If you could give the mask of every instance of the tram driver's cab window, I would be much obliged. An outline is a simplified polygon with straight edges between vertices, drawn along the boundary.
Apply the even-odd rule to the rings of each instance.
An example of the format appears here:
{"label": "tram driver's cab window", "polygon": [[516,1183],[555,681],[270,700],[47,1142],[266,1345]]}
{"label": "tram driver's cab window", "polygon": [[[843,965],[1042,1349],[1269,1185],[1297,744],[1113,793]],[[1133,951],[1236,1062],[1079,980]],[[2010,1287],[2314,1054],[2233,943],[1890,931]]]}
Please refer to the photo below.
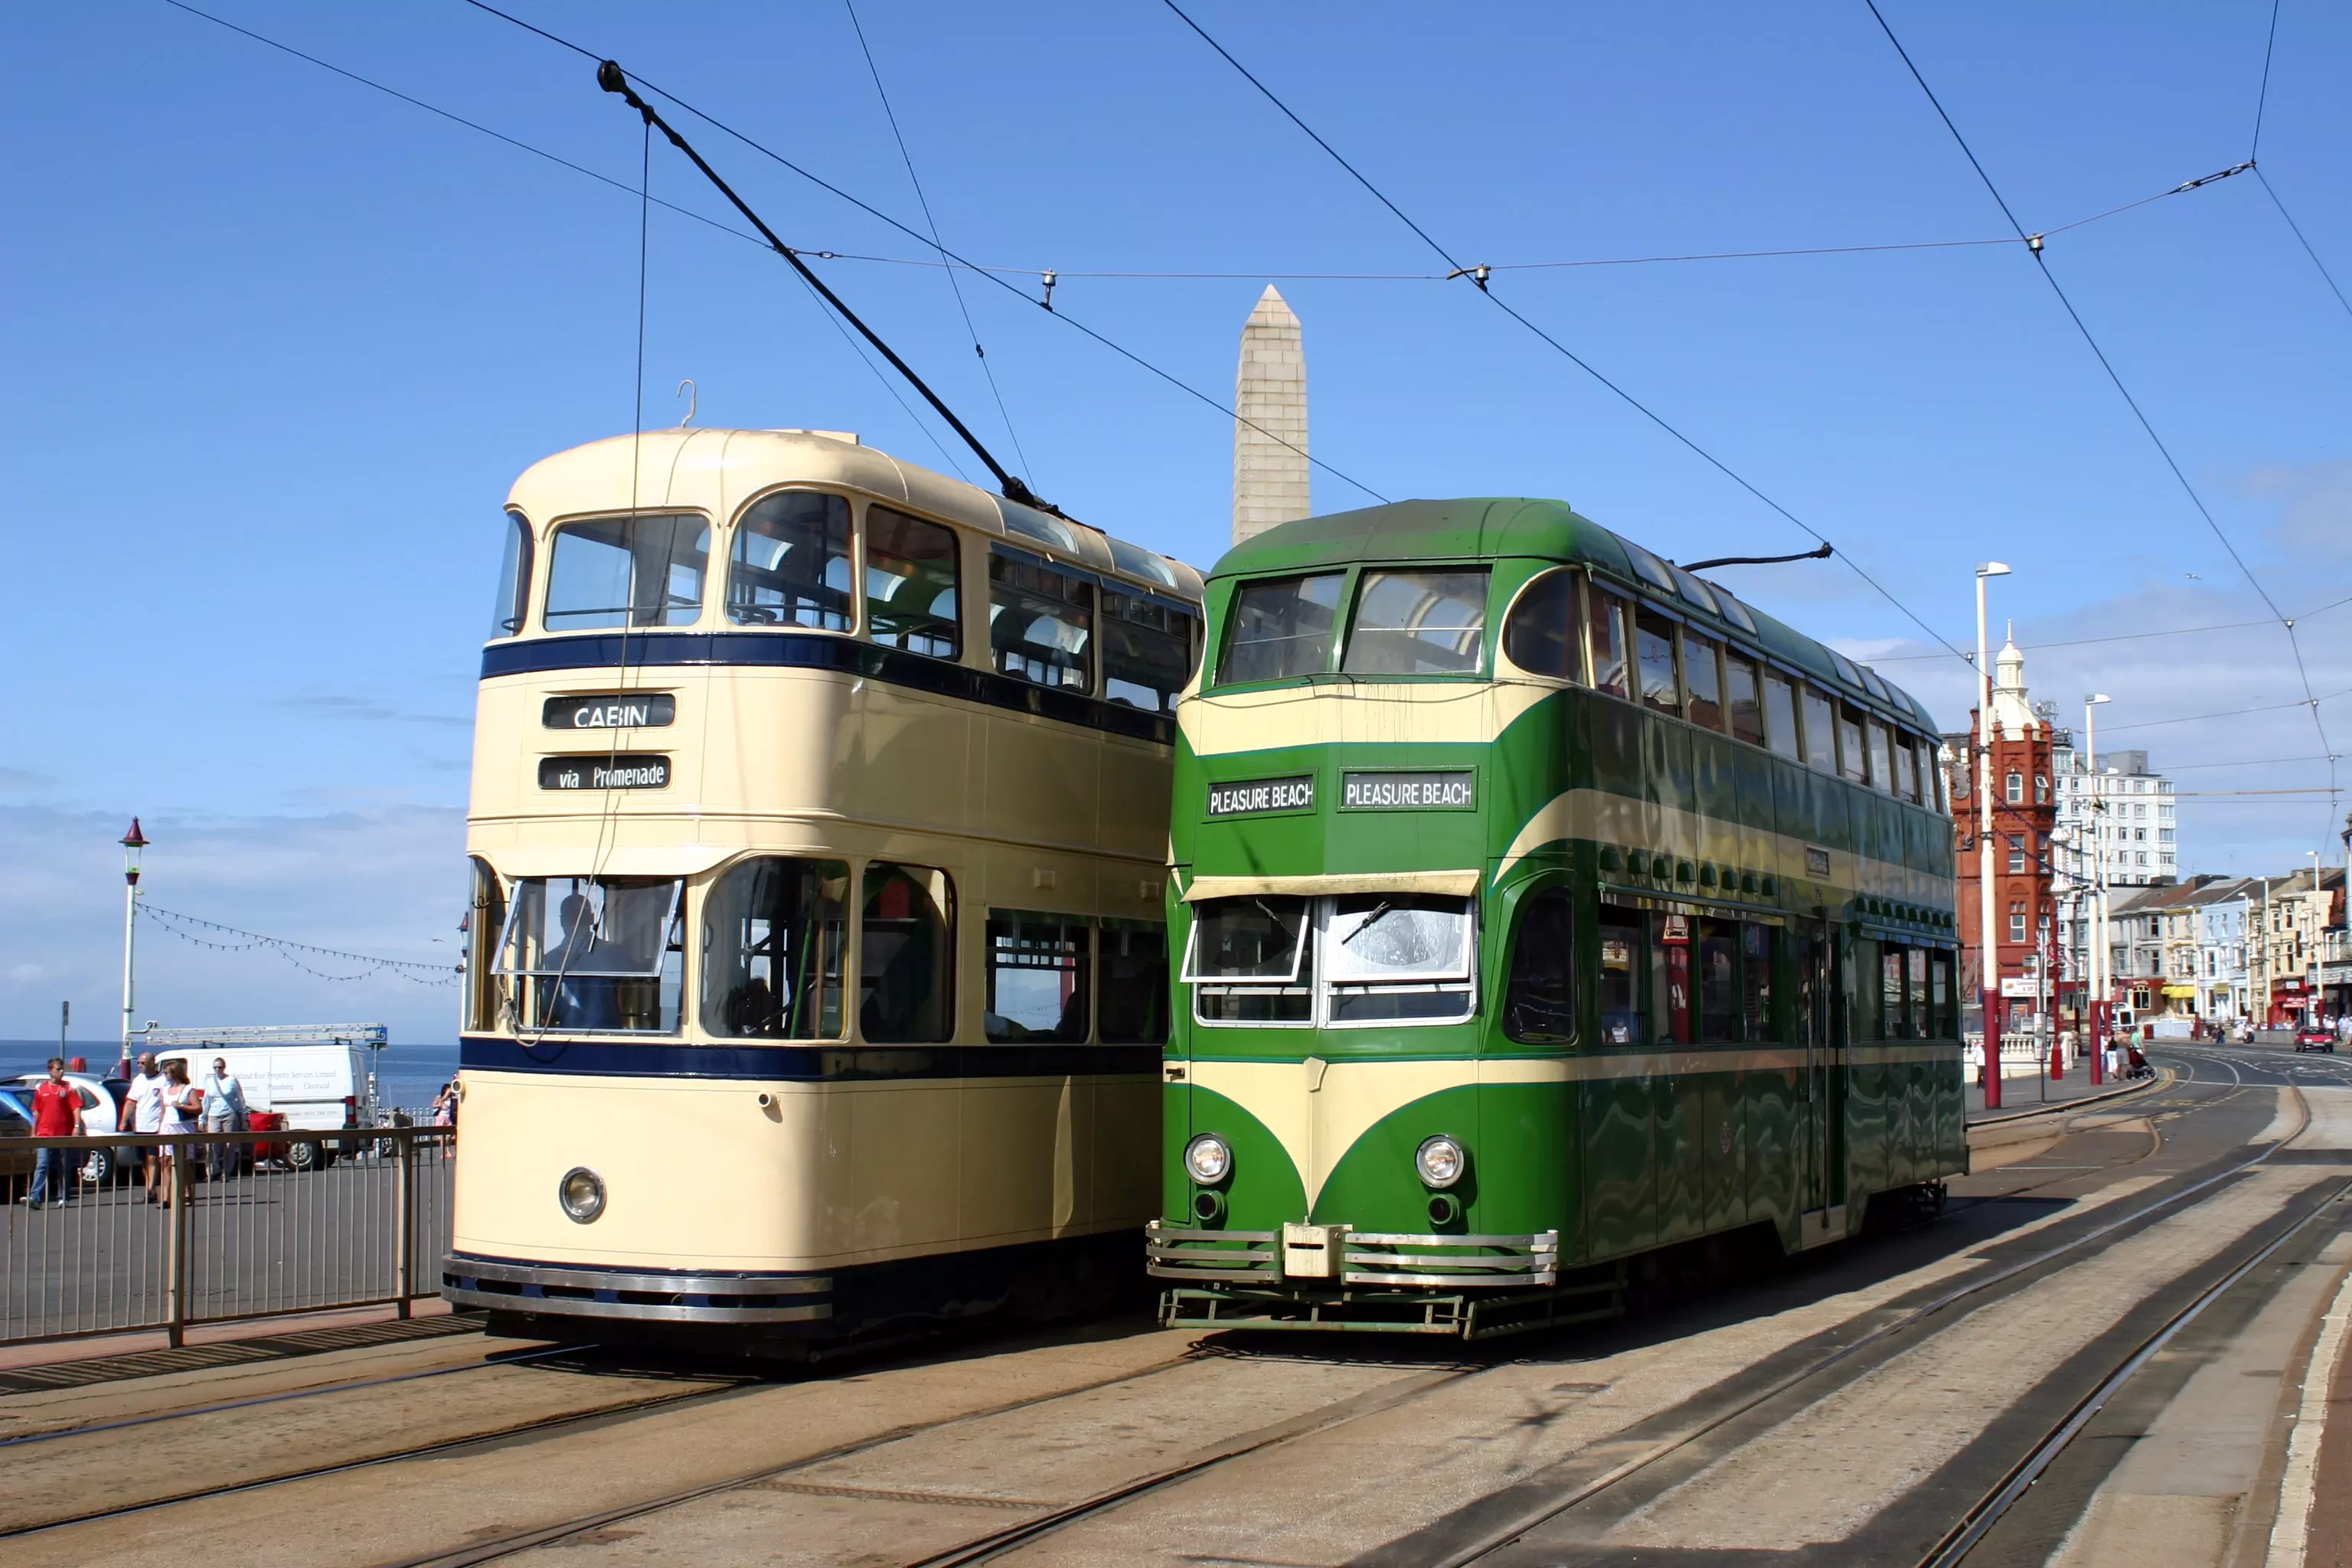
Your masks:
{"label": "tram driver's cab window", "polygon": [[869,637],[877,645],[947,659],[957,658],[961,647],[958,543],[954,531],[874,504],[866,510],[865,584]]}
{"label": "tram driver's cab window", "polygon": [[1305,897],[1248,896],[1208,900],[1196,905],[1181,980],[1192,985],[1196,1016],[1204,1023],[1306,1025],[1313,1019],[1312,905]]}
{"label": "tram driver's cab window", "polygon": [[1223,653],[1214,673],[1217,685],[1242,684],[1322,674],[1329,670],[1343,573],[1326,573],[1244,583],[1235,591],[1227,617]]}
{"label": "tram driver's cab window", "polygon": [[683,963],[682,882],[672,879],[577,877],[519,879],[513,885],[499,954],[498,973],[509,982],[508,1009],[513,1027],[526,1033],[543,1031],[674,1033],[678,1029]]}
{"label": "tram driver's cab window", "polygon": [[1193,986],[1195,1015],[1202,1023],[1353,1026],[1445,1023],[1465,1020],[1475,1012],[1475,910],[1469,899],[1400,892],[1311,899],[1266,895],[1206,900],[1197,905],[1182,979]]}
{"label": "tram driver's cab window", "polygon": [[880,1044],[943,1043],[951,1037],[954,1015],[953,894],[947,873],[933,868],[877,862],[866,867],[859,937],[859,1030],[865,1041]]}
{"label": "tram driver's cab window", "polygon": [[1042,687],[1084,693],[1092,690],[1091,653],[1094,622],[1094,584],[1035,557],[992,546],[990,557],[989,637],[993,666],[1001,672]]}
{"label": "tram driver's cab window", "polygon": [[839,1039],[843,1033],[843,993],[849,867],[843,862],[763,856],[733,866],[716,882],[701,900],[699,985],[701,1022],[706,1032],[720,1037],[814,1040]]}
{"label": "tram driver's cab window", "polygon": [[1511,663],[1529,675],[1581,683],[1583,646],[1579,576],[1563,568],[1547,573],[1527,584],[1510,609],[1504,630],[1503,650]]}
{"label": "tram driver's cab window", "polygon": [[543,623],[549,632],[619,626],[649,627],[689,625],[699,619],[709,540],[708,522],[694,514],[675,514],[600,519],[562,524],[554,531]]}
{"label": "tram driver's cab window", "polygon": [[1483,568],[1430,571],[1366,570],[1362,575],[1341,665],[1343,672],[1364,675],[1475,675],[1483,668],[1488,571]]}
{"label": "tram driver's cab window", "polygon": [[1087,921],[1080,917],[1009,910],[991,910],[986,926],[986,994],[983,1026],[987,1039],[996,1043],[1038,1042],[1083,1043],[1088,1038],[1088,971],[1090,966],[1091,931]]}
{"label": "tram driver's cab window", "polygon": [[793,626],[833,631],[850,631],[855,617],[850,552],[850,512],[847,501],[839,496],[806,491],[783,491],[765,497],[750,507],[736,523],[727,589],[727,616],[732,624],[756,626]]}

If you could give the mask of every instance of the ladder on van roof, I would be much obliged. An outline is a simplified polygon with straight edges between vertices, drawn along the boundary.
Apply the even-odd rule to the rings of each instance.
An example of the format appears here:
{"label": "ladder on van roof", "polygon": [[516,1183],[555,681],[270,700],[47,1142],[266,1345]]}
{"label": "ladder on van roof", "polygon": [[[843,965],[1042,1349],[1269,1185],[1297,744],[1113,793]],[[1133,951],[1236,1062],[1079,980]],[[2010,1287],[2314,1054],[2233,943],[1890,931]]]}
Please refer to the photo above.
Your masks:
{"label": "ladder on van roof", "polygon": [[341,1045],[381,1049],[388,1044],[388,1027],[380,1024],[284,1025],[168,1028],[151,1024],[134,1035],[150,1050],[166,1050],[183,1047],[205,1047]]}

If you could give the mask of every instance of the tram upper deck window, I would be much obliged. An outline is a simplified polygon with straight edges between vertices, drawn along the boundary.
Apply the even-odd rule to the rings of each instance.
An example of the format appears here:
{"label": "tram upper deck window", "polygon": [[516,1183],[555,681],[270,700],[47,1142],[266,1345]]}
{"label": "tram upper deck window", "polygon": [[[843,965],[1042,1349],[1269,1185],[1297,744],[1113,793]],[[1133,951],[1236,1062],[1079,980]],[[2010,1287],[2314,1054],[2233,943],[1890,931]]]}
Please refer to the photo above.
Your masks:
{"label": "tram upper deck window", "polygon": [[1181,980],[1193,985],[1195,1014],[1205,1022],[1305,1025],[1313,1021],[1313,968],[1311,961],[1312,906],[1301,897],[1265,896],[1209,900],[1196,906]]}
{"label": "tram upper deck window", "polygon": [[945,872],[919,867],[874,862],[866,867],[859,943],[859,1029],[866,1041],[880,1044],[936,1043],[950,1039],[954,1016],[953,890]]}
{"label": "tram upper deck window", "polygon": [[1894,736],[1895,785],[1901,797],[1915,804],[1921,801],[1920,777],[1915,743],[1911,737],[1897,731]]}
{"label": "tram upper deck window", "polygon": [[499,958],[499,973],[514,983],[509,1009],[518,1029],[603,1032],[675,1033],[678,1026],[683,951],[681,921],[682,882],[674,879],[575,877],[520,879],[514,883]]}
{"label": "tram upper deck window", "polygon": [[989,637],[996,669],[1039,686],[1080,692],[1092,690],[1090,647],[1094,636],[1093,584],[1037,559],[992,546],[990,563]]}
{"label": "tram upper deck window", "polygon": [[1215,679],[1220,686],[1320,675],[1329,669],[1338,606],[1345,574],[1328,573],[1244,583],[1234,593]]}
{"label": "tram upper deck window", "polygon": [[747,625],[788,625],[835,631],[850,631],[854,619],[850,548],[850,510],[845,498],[811,491],[783,491],[755,501],[736,524],[727,593],[727,616],[732,623]]}
{"label": "tram upper deck window", "polygon": [[1809,684],[1802,687],[1803,736],[1806,760],[1811,766],[1832,774],[1837,773],[1834,709],[1829,697],[1818,688]]}
{"label": "tram upper deck window", "polygon": [[507,637],[521,631],[526,625],[533,561],[533,536],[528,521],[517,512],[504,513],[508,524],[490,637]]}
{"label": "tram upper deck window", "polygon": [[1671,570],[1658,558],[1643,547],[1627,541],[1621,540],[1634,574],[1657,590],[1670,596],[1678,591]]}
{"label": "tram upper deck window", "polygon": [[1797,702],[1795,687],[1789,679],[1766,667],[1762,673],[1767,743],[1775,753],[1794,760],[1801,757],[1801,740],[1797,721]]}
{"label": "tram upper deck window", "polygon": [[1867,782],[1863,743],[1862,717],[1858,710],[1842,703],[1837,708],[1836,726],[1839,757],[1839,772],[1848,780],[1858,783]]}
{"label": "tram upper deck window", "polygon": [[1168,941],[1166,926],[1156,922],[1107,919],[1100,922],[1097,974],[1097,1037],[1106,1044],[1165,1044],[1169,1032]]}
{"label": "tram upper deck window", "polygon": [[742,1038],[839,1039],[843,1033],[843,994],[849,868],[842,862],[763,856],[731,867],[702,900],[700,928],[700,1012],[704,1029],[714,1036]]}
{"label": "tram upper deck window", "polygon": [[1580,682],[1583,643],[1578,574],[1569,569],[1557,569],[1537,577],[1523,589],[1508,614],[1503,634],[1503,650],[1512,663],[1531,675]]}
{"label": "tram upper deck window", "polygon": [[498,945],[505,936],[507,900],[503,882],[487,862],[476,858],[469,861],[472,877],[471,897],[464,923],[465,1029],[488,1031],[502,1027],[500,1016],[507,983],[498,973]]}
{"label": "tram upper deck window", "polygon": [[1596,589],[1591,594],[1591,654],[1595,688],[1621,698],[1630,698],[1627,607],[1620,597]]}
{"label": "tram upper deck window", "polygon": [[600,519],[561,525],[555,531],[543,622],[549,631],[618,626],[645,627],[688,625],[699,618],[710,531],[704,519],[688,513]]}
{"label": "tram upper deck window", "polygon": [[1468,898],[1367,894],[1333,900],[1324,928],[1324,974],[1329,988],[1328,1020],[1333,1025],[1452,1021],[1468,1017],[1474,1009],[1472,977],[1473,913]]}
{"label": "tram upper deck window", "polygon": [[1687,716],[1692,723],[1718,731],[1725,728],[1724,710],[1718,658],[1719,645],[1714,640],[1685,629],[1683,638],[1683,662],[1687,696]]}
{"label": "tram upper deck window", "polygon": [[1528,898],[1521,905],[1511,952],[1508,982],[1502,1011],[1502,1024],[1507,1038],[1523,1043],[1555,1044],[1571,1042],[1575,1035],[1572,981],[1574,967],[1572,935],[1573,897],[1569,888],[1552,887]]}
{"label": "tram upper deck window", "polygon": [[1011,910],[992,910],[986,922],[985,1037],[995,1043],[1043,1042],[1084,1043],[1089,1028],[1088,973],[1092,931],[1085,920],[1076,917]]}
{"label": "tram upper deck window", "polygon": [[1341,667],[1346,673],[1375,675],[1475,675],[1484,665],[1484,635],[1489,572],[1482,568],[1431,571],[1367,570],[1362,575]]}
{"label": "tram upper deck window", "polygon": [[1738,653],[1727,650],[1724,660],[1725,680],[1725,705],[1731,732],[1738,739],[1761,747],[1766,742],[1765,721],[1756,662]]}
{"label": "tram upper deck window", "polygon": [[1103,631],[1102,647],[1104,697],[1113,703],[1151,711],[1173,712],[1179,693],[1190,677],[1195,617],[1173,604],[1105,585],[1102,592]]}
{"label": "tram upper deck window", "polygon": [[1888,731],[1885,723],[1874,717],[1865,720],[1871,776],[1869,781],[1874,787],[1890,794],[1895,793],[1895,784]]}
{"label": "tram upper deck window", "polygon": [[865,549],[866,610],[869,637],[877,644],[943,658],[955,658],[961,650],[958,544],[954,531],[875,504],[866,510]]}
{"label": "tram upper deck window", "polygon": [[1644,611],[1635,613],[1635,638],[1641,701],[1655,711],[1679,715],[1681,707],[1675,657],[1675,627],[1670,621]]}

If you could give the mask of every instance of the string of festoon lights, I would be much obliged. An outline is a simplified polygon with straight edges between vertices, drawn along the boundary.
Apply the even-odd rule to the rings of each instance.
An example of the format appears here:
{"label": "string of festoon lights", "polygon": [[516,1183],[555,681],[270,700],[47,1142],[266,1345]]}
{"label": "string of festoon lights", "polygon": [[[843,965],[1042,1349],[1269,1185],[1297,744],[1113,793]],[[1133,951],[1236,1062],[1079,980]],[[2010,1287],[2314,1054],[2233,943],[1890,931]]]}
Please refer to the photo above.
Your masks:
{"label": "string of festoon lights", "polygon": [[[345,984],[386,973],[419,985],[447,986],[458,984],[464,967],[462,963],[440,964],[394,959],[322,947],[263,934],[167,910],[142,901],[137,906],[139,912],[185,942],[215,952],[236,952],[267,949],[314,978]],[[306,962],[304,954],[365,965],[352,973],[330,973]],[[241,940],[223,941],[197,934],[200,931]]]}

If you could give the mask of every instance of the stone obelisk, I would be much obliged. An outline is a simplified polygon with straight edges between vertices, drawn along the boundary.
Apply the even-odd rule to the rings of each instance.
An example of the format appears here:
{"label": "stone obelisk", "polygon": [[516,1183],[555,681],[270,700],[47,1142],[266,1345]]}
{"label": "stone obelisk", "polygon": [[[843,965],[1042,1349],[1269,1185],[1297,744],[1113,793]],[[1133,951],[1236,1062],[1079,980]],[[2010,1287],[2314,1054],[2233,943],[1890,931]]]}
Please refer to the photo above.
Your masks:
{"label": "stone obelisk", "polygon": [[1241,332],[1236,384],[1233,521],[1233,540],[1237,544],[1276,524],[1308,515],[1310,509],[1306,377],[1301,323],[1276,289],[1267,286]]}

